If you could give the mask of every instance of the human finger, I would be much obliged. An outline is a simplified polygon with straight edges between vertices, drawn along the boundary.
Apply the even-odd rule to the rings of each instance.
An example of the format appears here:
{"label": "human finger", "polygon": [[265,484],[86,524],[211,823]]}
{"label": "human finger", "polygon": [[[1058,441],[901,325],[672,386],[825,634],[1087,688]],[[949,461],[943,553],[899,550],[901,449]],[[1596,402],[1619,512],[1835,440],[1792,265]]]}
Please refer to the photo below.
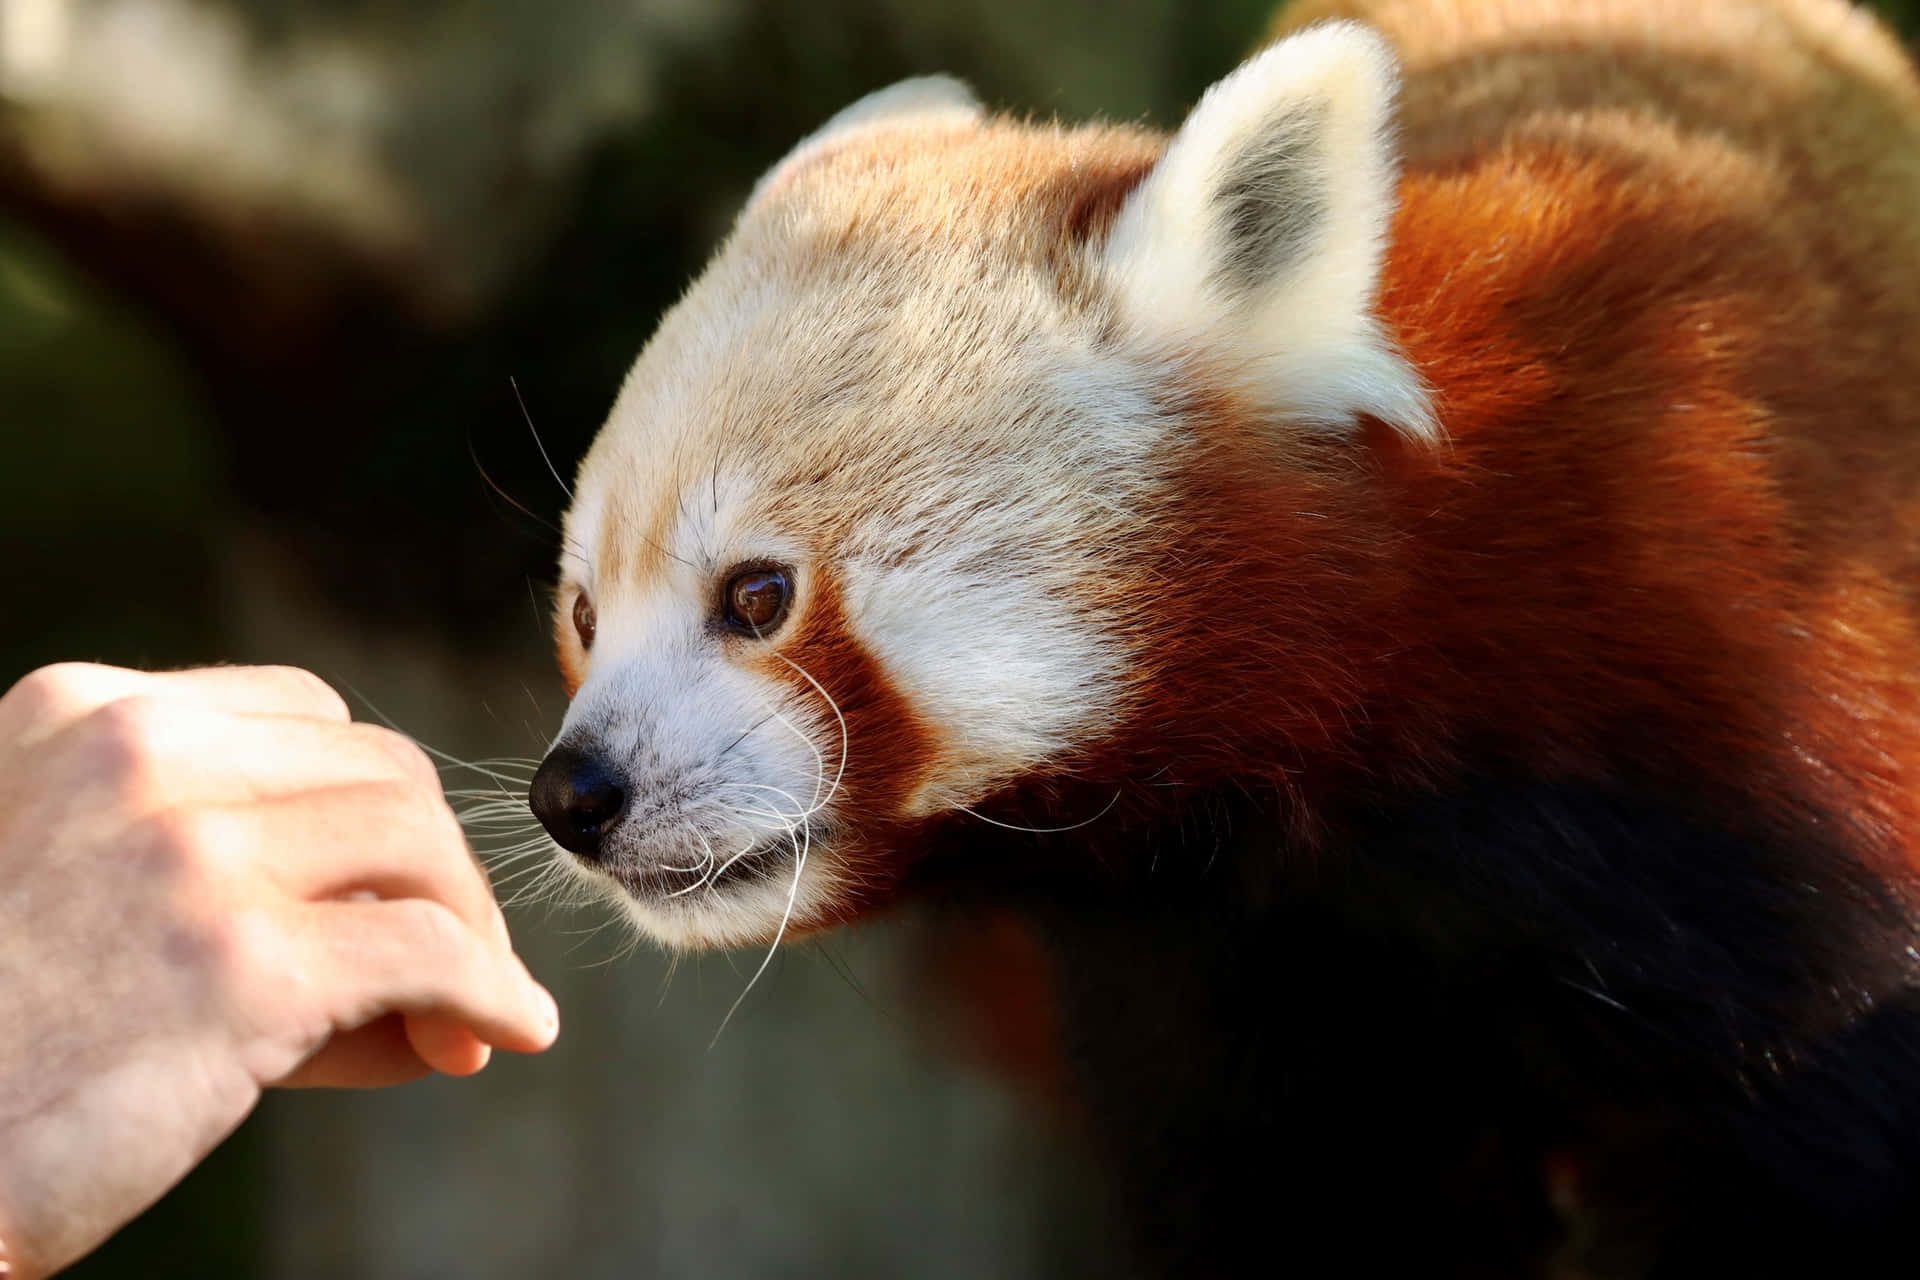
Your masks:
{"label": "human finger", "polygon": [[491,1056],[491,1047],[458,1021],[432,1014],[414,1014],[405,1017],[406,1037],[417,1056],[443,1074],[462,1077],[474,1074],[484,1068]]}
{"label": "human finger", "polygon": [[394,1012],[354,1031],[337,1033],[321,1049],[275,1087],[379,1088],[410,1082],[434,1071],[453,1076],[470,1076],[485,1067],[492,1049],[461,1024],[435,1015],[407,1015]]}
{"label": "human finger", "polygon": [[109,700],[76,719],[46,741],[48,751],[70,753],[72,766],[90,778],[126,778],[170,804],[239,803],[285,794],[397,778],[410,780],[437,798],[440,792],[438,772],[422,750],[404,736],[383,727],[284,714],[236,714],[144,692]]}
{"label": "human finger", "polygon": [[110,702],[71,726],[47,746],[59,763],[47,786],[113,787],[115,804],[129,819],[162,815],[184,866],[213,869],[225,880],[240,872],[263,871],[291,897],[308,899],[367,892],[379,897],[427,897],[441,902],[503,943],[507,930],[494,896],[447,803],[432,763],[410,741],[384,728],[290,716],[230,716],[143,695]]}
{"label": "human finger", "polygon": [[442,794],[404,783],[375,782],[290,795],[232,812],[231,820],[244,828],[221,837],[225,843],[243,842],[259,851],[259,866],[289,896],[305,900],[367,898],[386,900],[423,899],[441,904],[501,947],[511,947],[506,922],[488,879]]}
{"label": "human finger", "polygon": [[320,677],[305,669],[286,665],[218,666],[146,673],[161,695],[188,697],[219,709],[243,714],[297,716],[343,722],[351,720],[349,708],[342,696]]}
{"label": "human finger", "polygon": [[558,1013],[551,996],[531,976],[511,950],[484,936],[440,905],[417,897],[391,901],[318,903],[306,908],[303,931],[310,956],[308,969],[336,1028],[351,1029],[393,1012],[440,1017],[460,1023],[487,1044],[519,1052],[537,1052],[549,1046],[558,1031]]}
{"label": "human finger", "polygon": [[285,1078],[269,1083],[276,1088],[381,1088],[410,1082],[431,1073],[433,1068],[414,1051],[406,1026],[406,1016],[397,1013],[380,1017],[362,1027],[334,1034],[322,1047]]}
{"label": "human finger", "polygon": [[296,715],[343,722],[349,718],[345,703],[328,685],[307,671],[290,667],[219,667],[155,673],[89,663],[60,663],[37,669],[18,680],[0,699],[0,735],[24,747],[38,742],[100,707],[128,697],[161,697],[234,713]]}

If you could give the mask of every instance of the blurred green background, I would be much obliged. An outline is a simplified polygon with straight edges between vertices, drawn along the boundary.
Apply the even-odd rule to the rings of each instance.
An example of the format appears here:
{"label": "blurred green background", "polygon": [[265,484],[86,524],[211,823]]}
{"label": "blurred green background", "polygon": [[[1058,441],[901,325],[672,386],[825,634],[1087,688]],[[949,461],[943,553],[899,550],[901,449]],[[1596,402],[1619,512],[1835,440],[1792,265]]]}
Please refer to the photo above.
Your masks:
{"label": "blurred green background", "polygon": [[[533,445],[510,378],[564,475],[585,447],[643,339],[707,256],[757,174],[841,104],[902,76],[947,69],[1014,111],[1170,123],[1253,44],[1273,5],[1252,0],[814,0],[0,0],[0,687],[43,661],[78,657],[135,665],[264,660],[311,666],[426,743],[465,758],[539,756],[563,709],[542,617],[562,494]],[[756,960],[667,964],[580,916],[531,910],[512,917],[531,965],[560,995],[567,1034],[547,1056],[497,1062],[473,1082],[428,1081],[383,1095],[278,1094],[195,1176],[73,1274],[98,1277],[1043,1276],[1101,1273],[1105,1232],[1074,1151],[1028,1104],[940,1050],[911,979],[912,925],[887,926],[785,954],[712,1049],[707,1045]],[[1916,2],[1880,6],[1911,37]]]}

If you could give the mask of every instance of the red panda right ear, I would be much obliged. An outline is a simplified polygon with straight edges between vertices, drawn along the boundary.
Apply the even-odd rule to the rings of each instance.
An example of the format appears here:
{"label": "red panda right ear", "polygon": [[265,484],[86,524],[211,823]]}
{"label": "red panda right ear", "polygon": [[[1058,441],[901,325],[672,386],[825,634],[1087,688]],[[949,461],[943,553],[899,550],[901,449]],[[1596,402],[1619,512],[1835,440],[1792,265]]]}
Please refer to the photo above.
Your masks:
{"label": "red panda right ear", "polygon": [[1281,420],[1335,430],[1349,430],[1361,414],[1377,417],[1416,439],[1438,436],[1424,384],[1389,341],[1373,310],[1394,199],[1396,163],[1389,125],[1398,69],[1383,39],[1359,24],[1340,22],[1313,27],[1264,51],[1206,92],[1150,174],[1124,204],[1101,256],[1100,268],[1134,339],[1148,353],[1172,356],[1201,352]]}
{"label": "red panda right ear", "polygon": [[966,85],[950,76],[934,75],[906,79],[867,95],[835,114],[818,129],[804,138],[756,184],[748,201],[749,206],[791,174],[856,130],[892,122],[947,119],[962,123],[977,120],[984,113],[981,105]]}

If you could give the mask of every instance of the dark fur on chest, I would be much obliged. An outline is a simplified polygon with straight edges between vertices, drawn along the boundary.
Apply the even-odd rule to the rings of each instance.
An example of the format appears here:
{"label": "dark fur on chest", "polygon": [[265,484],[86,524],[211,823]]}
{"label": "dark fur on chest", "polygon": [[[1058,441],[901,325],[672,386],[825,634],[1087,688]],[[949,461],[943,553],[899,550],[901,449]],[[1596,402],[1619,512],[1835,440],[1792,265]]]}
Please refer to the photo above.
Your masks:
{"label": "dark fur on chest", "polygon": [[1160,832],[1110,833],[1136,870],[1017,886],[1050,955],[1070,1074],[1146,1274],[1189,1276],[1231,1273],[1618,1276],[1867,1274],[1920,1248],[1920,995],[1915,992],[1915,918],[1902,892],[1859,871],[1813,818],[1793,832],[1725,820],[1653,784],[1558,784],[1494,776],[1441,795],[1334,816],[1332,837],[1312,857],[1275,847],[1275,822],[1244,800],[1204,804]]}

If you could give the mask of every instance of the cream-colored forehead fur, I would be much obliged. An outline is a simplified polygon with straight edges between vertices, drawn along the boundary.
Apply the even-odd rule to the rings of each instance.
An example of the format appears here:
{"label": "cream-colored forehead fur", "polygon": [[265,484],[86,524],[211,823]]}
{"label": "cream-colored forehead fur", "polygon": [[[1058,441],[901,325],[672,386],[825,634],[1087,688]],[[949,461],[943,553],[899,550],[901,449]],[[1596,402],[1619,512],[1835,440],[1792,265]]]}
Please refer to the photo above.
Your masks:
{"label": "cream-colored forehead fur", "polygon": [[[587,470],[630,477],[607,493],[608,553],[660,546],[697,470],[706,469],[715,517],[726,478],[739,479],[768,519],[817,546],[862,537],[864,517],[881,512],[894,550],[990,509],[1034,508],[1042,544],[1060,527],[1095,547],[1111,506],[1146,484],[1154,449],[1167,435],[1152,402],[1196,371],[1274,417],[1276,431],[1346,430],[1365,413],[1423,440],[1438,434],[1423,387],[1372,314],[1396,171],[1388,124],[1397,75],[1384,43],[1362,27],[1333,22],[1271,47],[1211,89],[1170,144],[1131,128],[1035,126],[983,116],[961,86],[939,78],[905,82],[862,101],[807,139],[763,180],[722,252],[642,353]],[[1013,468],[1019,494],[1002,485]]]}
{"label": "cream-colored forehead fur", "polygon": [[[813,540],[854,535],[865,512],[951,523],[953,485],[991,486],[996,468],[1038,465],[1068,473],[1138,453],[1143,440],[1113,440],[1097,419],[1080,401],[1099,350],[1104,311],[1086,289],[1085,226],[1070,225],[1096,183],[1119,188],[1151,162],[1158,141],[1130,130],[1032,128],[1004,121],[936,122],[867,127],[804,165],[754,202],[702,280],[667,318],[634,369],[585,474],[640,473],[646,480],[609,491],[610,516],[623,528],[659,534],[681,496],[714,467],[755,481],[763,516]],[[1060,414],[1075,417],[1086,435],[1069,430]]]}

